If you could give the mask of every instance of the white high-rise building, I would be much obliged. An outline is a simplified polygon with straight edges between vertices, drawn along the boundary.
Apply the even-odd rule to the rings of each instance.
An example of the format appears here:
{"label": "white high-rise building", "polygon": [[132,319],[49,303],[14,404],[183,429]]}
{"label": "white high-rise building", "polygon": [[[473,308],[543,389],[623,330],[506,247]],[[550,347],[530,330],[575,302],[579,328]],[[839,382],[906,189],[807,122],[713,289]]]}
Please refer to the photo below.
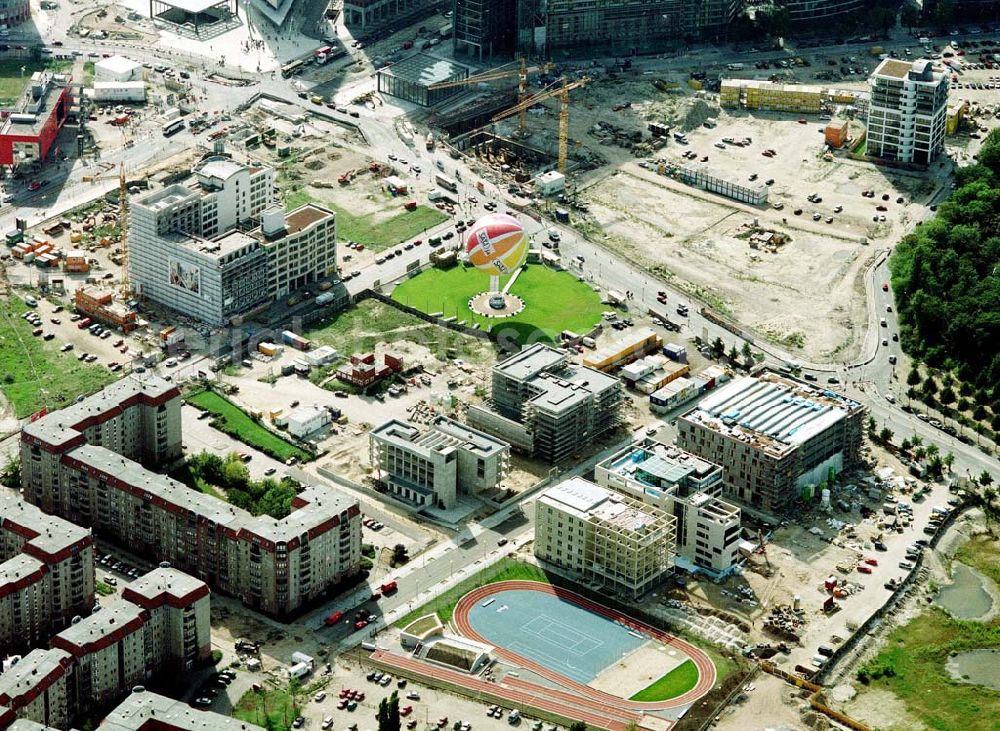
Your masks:
{"label": "white high-rise building", "polygon": [[948,75],[934,70],[932,61],[923,59],[911,62],[891,58],[883,60],[875,70],[870,80],[872,89],[868,111],[867,152],[869,156],[900,162],[927,165],[933,162],[943,150],[946,125],[948,90]]}

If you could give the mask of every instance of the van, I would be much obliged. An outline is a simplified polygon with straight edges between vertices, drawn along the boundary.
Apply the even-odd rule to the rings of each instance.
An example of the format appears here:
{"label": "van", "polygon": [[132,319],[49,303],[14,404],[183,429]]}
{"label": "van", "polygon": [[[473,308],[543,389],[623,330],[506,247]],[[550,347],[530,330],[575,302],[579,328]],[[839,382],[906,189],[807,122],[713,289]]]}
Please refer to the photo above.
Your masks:
{"label": "van", "polygon": [[509,712],[508,718],[508,722],[512,724],[516,723],[520,720],[521,716],[519,710],[514,709]]}
{"label": "van", "polygon": [[109,575],[105,575],[103,578],[103,582],[108,585],[113,586],[117,586],[117,581],[116,577]]}
{"label": "van", "polygon": [[382,584],[380,588],[383,595],[396,591],[398,587],[396,580],[392,580]]}

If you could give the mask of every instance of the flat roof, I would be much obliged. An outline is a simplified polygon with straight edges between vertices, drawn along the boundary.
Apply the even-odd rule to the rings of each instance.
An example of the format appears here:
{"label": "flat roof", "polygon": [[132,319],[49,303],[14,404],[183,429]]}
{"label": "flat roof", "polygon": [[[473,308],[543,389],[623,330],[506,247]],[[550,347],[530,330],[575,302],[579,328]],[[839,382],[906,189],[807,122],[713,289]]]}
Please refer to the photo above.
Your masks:
{"label": "flat roof", "polygon": [[423,431],[417,426],[405,420],[393,419],[382,424],[371,432],[372,436],[385,442],[394,444],[417,454],[428,455],[432,452],[442,453],[455,449],[461,449],[485,458],[501,453],[509,449],[509,445],[505,442],[466,425],[444,416],[438,416],[431,423],[427,429]]}
{"label": "flat roof", "polygon": [[95,70],[106,70],[113,73],[127,73],[141,67],[140,63],[132,60],[120,55],[115,55],[103,59],[95,63]]}
{"label": "flat roof", "polygon": [[540,343],[537,343],[507,358],[494,366],[494,371],[516,380],[527,380],[543,371],[559,364],[565,360],[567,356],[565,352]]}
{"label": "flat roof", "polygon": [[901,79],[906,79],[912,68],[911,62],[889,58],[883,60],[875,70],[874,75],[879,76],[883,76]]}
{"label": "flat roof", "polygon": [[196,710],[186,703],[147,691],[133,692],[105,717],[100,726],[101,731],[141,731],[145,729],[175,729],[179,731],[264,731],[262,727],[231,717],[207,711]]}
{"label": "flat roof", "polygon": [[128,590],[150,600],[155,600],[165,594],[180,598],[187,597],[194,593],[203,591],[207,592],[207,586],[202,580],[176,569],[167,567],[159,567],[137,578],[127,586]]}
{"label": "flat roof", "polygon": [[329,209],[313,203],[308,203],[284,215],[284,228],[272,235],[265,234],[261,225],[250,232],[250,236],[266,245],[271,242],[277,242],[288,236],[296,234],[322,221],[335,218],[335,213]]}
{"label": "flat roof", "polygon": [[468,75],[468,68],[449,60],[422,53],[417,53],[392,65],[379,69],[378,73],[393,76],[423,86],[430,86],[436,83],[462,78]]}
{"label": "flat roof", "polygon": [[196,14],[201,13],[211,8],[224,5],[228,6],[228,0],[157,0],[165,5],[182,10],[189,13]]}
{"label": "flat roof", "polygon": [[531,381],[531,386],[539,392],[529,400],[534,407],[551,412],[561,412],[569,409],[588,399],[591,395],[601,393],[622,383],[617,378],[596,370],[567,363],[567,366],[555,372],[544,372]]}
{"label": "flat roof", "polygon": [[698,423],[715,431],[751,442],[780,454],[786,453],[845,418],[850,413],[861,407],[859,403],[830,390],[809,386],[773,373],[766,373],[758,376],[744,376],[720,388],[705,398],[691,411],[681,417],[691,422]]}
{"label": "flat roof", "polygon": [[0,704],[6,704],[9,699],[18,699],[39,686],[48,687],[53,680],[66,673],[65,669],[72,656],[60,649],[35,649],[26,655],[17,663],[5,672],[0,673]]}
{"label": "flat roof", "polygon": [[37,507],[25,501],[15,492],[5,492],[0,495],[0,524],[6,529],[13,526],[19,526],[22,538],[34,533],[27,541],[25,545],[34,547],[44,554],[54,555],[86,539],[91,535],[90,530],[53,515],[46,513]]}
{"label": "flat roof", "polygon": [[145,609],[128,601],[118,599],[101,606],[100,610],[67,627],[58,633],[57,637],[83,650],[95,643],[99,643],[119,633],[124,628],[133,632],[139,630],[145,622]]}
{"label": "flat roof", "polygon": [[538,500],[581,520],[610,524],[627,531],[637,533],[646,533],[649,528],[658,528],[663,516],[654,514],[655,509],[645,510],[634,504],[630,504],[623,495],[607,488],[602,487],[580,477],[573,477],[544,491]]}

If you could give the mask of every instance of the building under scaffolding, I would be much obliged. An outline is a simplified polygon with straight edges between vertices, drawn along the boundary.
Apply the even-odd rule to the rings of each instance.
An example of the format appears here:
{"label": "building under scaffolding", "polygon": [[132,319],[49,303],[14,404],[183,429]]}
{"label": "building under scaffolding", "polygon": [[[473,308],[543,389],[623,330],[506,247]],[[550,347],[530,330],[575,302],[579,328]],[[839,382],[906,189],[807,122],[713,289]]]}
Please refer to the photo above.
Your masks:
{"label": "building under scaffolding", "polygon": [[562,462],[572,458],[575,453],[618,427],[621,417],[623,389],[620,379],[569,362],[567,352],[540,344],[535,344],[495,365],[492,372],[492,399],[486,406],[469,406],[468,417],[470,425],[504,439],[516,449],[552,463]]}
{"label": "building under scaffolding", "polygon": [[631,497],[597,485],[580,477],[574,477],[544,491],[536,502],[534,552],[536,557],[626,599],[636,599],[654,588],[666,578],[673,568],[676,519],[658,507],[643,504]]}

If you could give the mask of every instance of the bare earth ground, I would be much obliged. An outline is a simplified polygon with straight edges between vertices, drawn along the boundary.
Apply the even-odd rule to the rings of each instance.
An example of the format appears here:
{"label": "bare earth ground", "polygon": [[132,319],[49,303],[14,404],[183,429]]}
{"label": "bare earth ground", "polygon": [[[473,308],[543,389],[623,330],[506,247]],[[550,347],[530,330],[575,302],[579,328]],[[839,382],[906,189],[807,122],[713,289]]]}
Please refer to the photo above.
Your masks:
{"label": "bare earth ground", "polygon": [[[689,149],[699,154],[698,165],[716,175],[750,184],[749,175],[756,172],[758,185],[771,178],[770,203],[782,202],[784,210],[749,207],[712,193],[700,191],[629,162],[580,193],[598,227],[588,233],[696,295],[777,342],[799,351],[805,358],[846,359],[860,347],[866,322],[860,276],[874,251],[894,242],[926,214],[926,208],[910,199],[923,200],[934,184],[895,174],[890,181],[886,172],[865,164],[837,158],[828,163],[819,156],[823,140],[818,123],[721,113],[716,129],[697,128],[689,132],[690,145],[669,144],[654,156],[688,164],[679,154]],[[791,236],[791,242],[774,254],[752,249],[745,239],[734,238],[756,219],[761,227]],[[724,137],[751,137],[750,146],[719,149],[713,145]],[[823,197],[818,205],[805,200],[812,191]],[[760,156],[765,148],[779,151],[775,159]],[[877,191],[875,200],[860,195],[866,188]],[[871,217],[884,214],[886,222],[874,222]],[[811,216],[814,212],[823,216],[817,223]]]}
{"label": "bare earth ground", "polygon": [[628,698],[651,684],[688,659],[688,655],[673,648],[669,648],[657,642],[647,642],[626,657],[605,669],[588,685],[593,688],[611,693],[623,698]]}

